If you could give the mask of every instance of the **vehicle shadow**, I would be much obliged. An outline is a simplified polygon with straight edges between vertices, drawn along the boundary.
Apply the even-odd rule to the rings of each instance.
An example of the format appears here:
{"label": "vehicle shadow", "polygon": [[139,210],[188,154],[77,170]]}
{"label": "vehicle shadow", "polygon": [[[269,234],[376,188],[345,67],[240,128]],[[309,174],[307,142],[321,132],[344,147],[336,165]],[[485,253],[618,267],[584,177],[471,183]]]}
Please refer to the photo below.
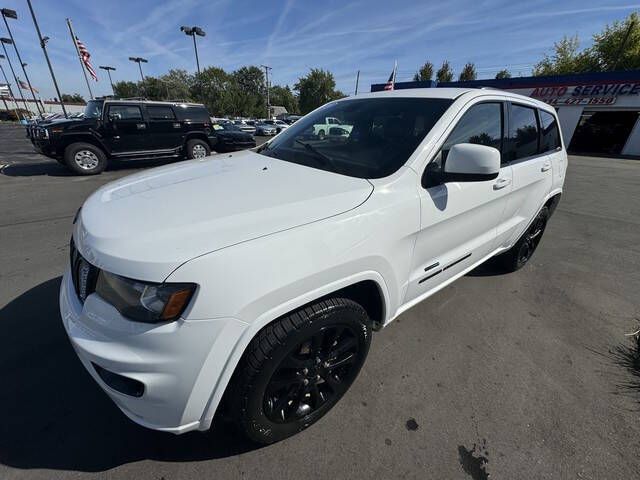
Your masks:
{"label": "vehicle shadow", "polygon": [[491,258],[485,262],[466,274],[466,276],[477,277],[483,277],[505,275],[509,273],[500,263],[496,258]]}
{"label": "vehicle shadow", "polygon": [[[65,166],[60,164],[54,160],[44,160],[46,161],[13,163],[7,165],[2,169],[1,173],[7,176],[14,177],[49,176],[58,177],[78,176]],[[142,160],[131,162],[111,160],[106,171],[130,170],[134,170],[164,165],[178,161],[180,159],[172,158],[162,158],[164,159]]]}
{"label": "vehicle shadow", "polygon": [[93,472],[98,472],[143,459],[153,459],[172,462],[205,460],[232,456],[257,448],[239,436],[229,424],[217,419],[211,433],[193,432],[178,436],[145,429],[128,420],[98,387],[78,360],[64,332],[58,308],[58,293],[60,281],[60,276],[43,283],[22,294],[0,310],[0,325],[3,331],[0,341],[0,377],[4,381],[0,394],[0,463],[18,469],[54,469]]}

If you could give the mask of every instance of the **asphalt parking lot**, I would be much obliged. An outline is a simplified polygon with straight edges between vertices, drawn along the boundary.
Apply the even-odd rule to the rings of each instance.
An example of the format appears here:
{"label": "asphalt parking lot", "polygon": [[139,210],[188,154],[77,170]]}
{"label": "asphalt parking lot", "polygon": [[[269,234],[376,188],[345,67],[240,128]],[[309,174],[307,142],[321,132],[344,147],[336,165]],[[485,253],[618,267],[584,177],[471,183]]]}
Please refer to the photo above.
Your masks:
{"label": "asphalt parking lot", "polygon": [[484,266],[409,311],[375,337],[367,362],[354,386],[332,412],[310,429],[281,443],[259,449],[248,445],[224,423],[208,435],[196,432],[178,436],[145,430],[126,419],[84,371],[66,338],[58,312],[57,296],[61,273],[67,262],[71,220],[79,205],[98,186],[138,170],[124,164],[95,177],[74,177],[52,160],[34,154],[20,129],[0,124],[0,414],[0,479],[125,478],[164,480],[212,478],[349,478],[484,479],[489,472],[491,479],[627,479],[640,477],[640,359],[631,338],[624,335],[640,328],[640,161],[571,157],[564,196],[532,261],[520,272],[503,276]]}

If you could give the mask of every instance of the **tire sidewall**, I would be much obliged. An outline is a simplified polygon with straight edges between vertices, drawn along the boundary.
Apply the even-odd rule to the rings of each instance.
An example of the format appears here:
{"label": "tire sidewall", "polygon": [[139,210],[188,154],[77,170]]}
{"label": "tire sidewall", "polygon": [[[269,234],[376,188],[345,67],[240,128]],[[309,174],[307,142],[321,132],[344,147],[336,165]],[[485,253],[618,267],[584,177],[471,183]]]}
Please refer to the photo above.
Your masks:
{"label": "tire sidewall", "polygon": [[[545,205],[538,213],[531,224],[529,225],[520,239],[513,248],[512,256],[513,270],[518,270],[522,268],[530,261],[538,247],[542,237],[546,229],[546,227],[549,217],[549,209]],[[540,234],[540,238],[533,250],[525,261],[520,261],[520,257],[519,253],[525,241],[530,228],[542,218],[544,218],[544,223]]]}
{"label": "tire sidewall", "polygon": [[207,155],[203,158],[205,158],[211,154],[211,149],[207,142],[203,140],[199,139],[192,139],[187,142],[187,150],[186,155],[188,159],[196,159],[193,153],[193,148],[197,145],[201,145],[205,148]]}
{"label": "tire sidewall", "polygon": [[[107,165],[107,159],[105,154],[100,148],[88,143],[77,143],[69,145],[65,150],[64,164],[74,172],[80,175],[95,175],[104,171]],[[89,170],[81,167],[76,163],[75,158],[76,154],[83,150],[88,150],[95,154],[98,159],[98,165],[94,168]]]}
{"label": "tire sidewall", "polygon": [[[312,315],[304,326],[286,337],[283,343],[274,349],[273,355],[264,362],[260,371],[254,378],[242,412],[242,418],[246,432],[252,440],[262,443],[272,443],[293,435],[307,428],[329,412],[348,390],[355,380],[366,359],[370,345],[372,332],[367,320],[366,313],[351,308],[337,307],[321,313]],[[282,361],[298,346],[319,330],[334,325],[347,325],[356,333],[359,345],[359,350],[362,354],[350,373],[346,387],[339,395],[335,395],[318,409],[296,422],[284,423],[274,423],[266,417],[263,407],[264,394],[272,376]]]}

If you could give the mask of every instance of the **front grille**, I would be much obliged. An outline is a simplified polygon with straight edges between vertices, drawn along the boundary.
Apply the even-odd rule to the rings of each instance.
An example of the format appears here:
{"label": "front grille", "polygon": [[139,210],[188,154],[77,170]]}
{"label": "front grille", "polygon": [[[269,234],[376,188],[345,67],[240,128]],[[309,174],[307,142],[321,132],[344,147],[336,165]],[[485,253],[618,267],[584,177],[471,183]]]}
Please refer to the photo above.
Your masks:
{"label": "front grille", "polygon": [[74,286],[74,290],[80,301],[83,303],[90,294],[94,293],[98,275],[100,270],[96,267],[92,265],[83,258],[77,249],[72,238],[70,245],[70,261],[72,280]]}

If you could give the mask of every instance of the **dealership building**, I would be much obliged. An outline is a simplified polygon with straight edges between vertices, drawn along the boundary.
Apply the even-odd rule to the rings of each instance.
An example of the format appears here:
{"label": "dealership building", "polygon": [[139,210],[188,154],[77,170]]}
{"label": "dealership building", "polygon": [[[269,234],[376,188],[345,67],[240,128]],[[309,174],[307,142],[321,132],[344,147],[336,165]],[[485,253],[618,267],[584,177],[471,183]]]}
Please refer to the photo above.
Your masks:
{"label": "dealership building", "polygon": [[[555,107],[562,127],[564,143],[571,153],[629,157],[640,157],[640,71],[590,73],[552,76],[523,77],[504,79],[492,79],[462,82],[397,82],[394,89],[417,88],[450,87],[494,88],[513,92],[543,101]],[[371,91],[379,91],[384,89],[384,84],[371,85]]]}

